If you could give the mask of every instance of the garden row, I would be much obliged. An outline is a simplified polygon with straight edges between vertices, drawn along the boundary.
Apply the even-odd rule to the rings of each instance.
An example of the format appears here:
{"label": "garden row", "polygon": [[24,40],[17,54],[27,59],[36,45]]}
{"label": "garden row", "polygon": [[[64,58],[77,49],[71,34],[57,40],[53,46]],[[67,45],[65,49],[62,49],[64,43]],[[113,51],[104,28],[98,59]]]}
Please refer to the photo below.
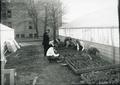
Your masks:
{"label": "garden row", "polygon": [[113,64],[108,62],[103,59],[102,58],[98,49],[96,48],[92,48],[86,49],[82,51],[76,51],[76,50],[69,47],[68,48],[64,47],[60,48],[59,49],[60,54],[65,57],[66,64],[67,63],[69,66],[75,73],[80,75],[81,79],[84,80],[84,83],[91,84],[116,84],[120,83],[120,65],[118,64]]}

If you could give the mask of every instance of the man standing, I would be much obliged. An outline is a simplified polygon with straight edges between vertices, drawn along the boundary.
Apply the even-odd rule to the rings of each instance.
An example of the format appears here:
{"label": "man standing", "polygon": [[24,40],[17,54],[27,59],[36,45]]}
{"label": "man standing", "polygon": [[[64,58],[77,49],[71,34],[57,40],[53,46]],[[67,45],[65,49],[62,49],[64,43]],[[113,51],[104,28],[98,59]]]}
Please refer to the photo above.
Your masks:
{"label": "man standing", "polygon": [[46,29],[46,31],[43,35],[43,40],[42,44],[44,47],[44,56],[46,56],[46,53],[49,47],[49,34],[50,30],[48,29]]}

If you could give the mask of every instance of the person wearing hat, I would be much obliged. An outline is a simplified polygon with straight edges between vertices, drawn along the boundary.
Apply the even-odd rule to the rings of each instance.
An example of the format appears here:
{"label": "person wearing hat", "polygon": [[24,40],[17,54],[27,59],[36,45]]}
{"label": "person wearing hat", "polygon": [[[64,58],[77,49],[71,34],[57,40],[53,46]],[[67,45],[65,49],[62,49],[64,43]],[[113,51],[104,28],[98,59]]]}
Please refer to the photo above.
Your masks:
{"label": "person wearing hat", "polygon": [[44,47],[44,56],[46,56],[46,53],[49,47],[49,35],[50,29],[46,29],[45,33],[43,35],[43,40],[42,44]]}

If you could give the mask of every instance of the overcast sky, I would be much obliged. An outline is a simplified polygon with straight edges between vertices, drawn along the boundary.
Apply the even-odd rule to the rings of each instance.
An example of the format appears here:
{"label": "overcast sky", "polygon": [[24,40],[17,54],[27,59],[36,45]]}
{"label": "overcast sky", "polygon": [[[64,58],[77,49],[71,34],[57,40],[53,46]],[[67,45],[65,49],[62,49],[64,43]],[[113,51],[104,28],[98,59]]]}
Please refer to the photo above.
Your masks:
{"label": "overcast sky", "polygon": [[103,8],[110,6],[116,9],[117,9],[118,1],[119,0],[62,0],[63,4],[63,5],[65,8],[66,13],[65,14],[63,18],[63,21],[68,22],[70,22],[76,18],[84,15],[88,13],[90,13]]}

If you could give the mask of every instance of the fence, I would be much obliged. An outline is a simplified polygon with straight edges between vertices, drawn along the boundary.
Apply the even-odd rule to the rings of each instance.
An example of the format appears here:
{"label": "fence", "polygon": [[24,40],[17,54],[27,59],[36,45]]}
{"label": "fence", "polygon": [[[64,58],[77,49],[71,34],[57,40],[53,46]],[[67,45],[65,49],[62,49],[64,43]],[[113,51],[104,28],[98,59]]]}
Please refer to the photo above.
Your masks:
{"label": "fence", "polygon": [[81,40],[85,43],[86,46],[84,47],[92,46],[96,47],[100,50],[104,57],[103,58],[111,62],[116,63],[120,63],[120,58],[119,54],[120,56],[119,49],[119,31],[118,27],[103,27],[105,28],[101,27],[102,28],[98,27],[99,28],[95,27],[84,27],[82,28],[63,28],[59,29],[59,35],[63,37],[61,38],[65,37],[69,37]]}

